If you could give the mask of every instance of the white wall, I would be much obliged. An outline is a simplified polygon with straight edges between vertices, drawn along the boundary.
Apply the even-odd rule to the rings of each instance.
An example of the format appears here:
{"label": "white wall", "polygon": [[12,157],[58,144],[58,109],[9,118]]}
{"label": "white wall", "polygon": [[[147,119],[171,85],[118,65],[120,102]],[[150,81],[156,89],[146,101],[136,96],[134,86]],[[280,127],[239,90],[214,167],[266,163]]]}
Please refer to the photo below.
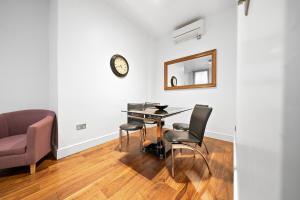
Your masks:
{"label": "white wall", "polygon": [[237,105],[237,132],[236,136],[237,148],[237,167],[239,198],[244,200],[251,199],[299,199],[300,172],[299,147],[300,135],[299,137],[300,101],[299,88],[300,82],[298,77],[300,73],[299,62],[300,55],[299,42],[299,12],[300,6],[299,1],[276,0],[271,3],[267,0],[252,0],[248,18],[243,15],[244,10],[242,6],[238,9],[238,40]]}
{"label": "white wall", "polygon": [[[96,0],[64,0],[58,1],[57,52],[58,104],[59,136],[59,144],[58,157],[62,157],[69,154],[99,143],[111,138],[117,136],[116,132],[120,124],[126,122],[126,114],[121,112],[121,108],[126,108],[127,102],[145,102],[147,95],[148,71],[152,64],[152,60],[154,49],[154,40],[140,29],[102,1]],[[129,74],[124,78],[118,78],[112,72],[110,66],[110,57],[115,54],[121,54],[128,60],[129,66]],[[87,129],[79,131],[75,131],[76,124],[87,123]]]}
{"label": "white wall", "polygon": [[300,69],[299,65],[300,61],[300,37],[299,39],[300,31],[300,1],[294,0],[286,0],[285,3],[285,48],[284,83],[284,106],[283,121],[284,119],[283,134],[281,135],[282,143],[282,154],[283,156],[281,166],[282,166],[281,173],[282,171],[281,178],[282,183],[281,194],[281,199],[299,199],[300,195],[299,184],[300,186],[300,161],[299,157],[300,147],[299,143],[300,139],[300,133],[299,135],[300,125],[299,121],[300,117],[300,78],[299,80]]}
{"label": "white wall", "polygon": [[[198,103],[209,104],[214,107],[214,112],[208,126],[208,130],[212,132],[231,135],[235,124],[234,100],[235,90],[235,10],[231,9],[219,15],[207,17],[207,34],[199,41],[194,40],[174,45],[169,35],[157,41],[136,25],[121,15],[113,8],[101,1],[95,0],[50,0],[28,0],[24,1],[16,0],[1,0],[0,36],[1,44],[0,48],[1,78],[1,97],[0,112],[13,110],[33,108],[50,108],[58,113],[59,131],[58,157],[62,157],[75,152],[116,137],[116,131],[119,125],[126,120],[126,115],[121,113],[121,109],[126,107],[126,102],[137,102],[152,101],[166,103],[171,105],[191,107]],[[218,49],[218,71],[217,88],[173,91],[167,92],[163,90],[163,62],[172,59],[212,49]],[[129,63],[129,75],[125,78],[118,78],[111,71],[109,64],[111,56],[118,53],[126,57]],[[175,120],[189,122],[190,113],[186,113],[169,120],[169,124]],[[75,126],[82,123],[87,123],[87,130],[76,131]],[[225,101],[219,102],[220,94]]]}
{"label": "white wall", "polygon": [[58,34],[58,0],[50,0],[49,5],[49,106],[53,111],[58,112],[58,75],[57,62]]}
{"label": "white wall", "polygon": [[0,89],[1,93],[0,98],[0,113],[22,109],[39,108],[48,108],[49,89],[48,76],[48,14],[49,4],[48,0],[29,0],[25,1],[19,0],[1,0],[0,3]]}
{"label": "white wall", "polygon": [[[153,86],[151,90],[154,101],[160,102],[174,106],[192,107],[196,104],[207,104],[213,107],[213,112],[209,121],[207,129],[212,135],[221,137],[225,139],[232,139],[235,123],[236,76],[236,12],[235,8],[232,8],[215,15],[205,17],[206,33],[200,40],[192,40],[178,44],[174,44],[170,34],[158,41],[156,58],[157,57],[156,65],[152,68]],[[206,51],[213,49],[217,49],[217,87],[204,89],[175,90],[165,91],[163,86],[164,78],[163,63],[166,61]],[[173,117],[167,120],[167,126],[170,126],[174,122],[189,122],[191,112],[187,112]]]}

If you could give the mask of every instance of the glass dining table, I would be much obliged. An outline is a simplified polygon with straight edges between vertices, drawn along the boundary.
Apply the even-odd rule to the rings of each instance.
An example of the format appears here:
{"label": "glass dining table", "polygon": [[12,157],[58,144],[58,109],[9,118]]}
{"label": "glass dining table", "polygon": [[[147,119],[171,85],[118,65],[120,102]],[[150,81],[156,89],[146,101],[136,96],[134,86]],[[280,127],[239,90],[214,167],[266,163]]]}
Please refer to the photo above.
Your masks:
{"label": "glass dining table", "polygon": [[163,110],[160,110],[154,107],[150,107],[143,110],[122,110],[122,112],[126,112],[127,113],[129,118],[135,119],[142,120],[145,122],[153,122],[157,125],[156,128],[156,142],[154,142],[147,140],[144,141],[144,151],[152,153],[162,159],[164,158],[164,154],[167,150],[164,145],[162,141],[162,134],[163,119],[172,116],[191,110],[192,110],[192,108],[172,107],[168,107]]}

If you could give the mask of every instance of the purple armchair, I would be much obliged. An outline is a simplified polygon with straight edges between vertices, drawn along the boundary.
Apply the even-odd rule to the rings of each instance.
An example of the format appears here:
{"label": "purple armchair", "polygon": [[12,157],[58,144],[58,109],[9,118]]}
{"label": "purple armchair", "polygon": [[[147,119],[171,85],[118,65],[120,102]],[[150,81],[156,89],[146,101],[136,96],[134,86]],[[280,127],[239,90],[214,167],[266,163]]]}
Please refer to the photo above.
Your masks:
{"label": "purple armchair", "polygon": [[33,174],[35,173],[36,163],[43,157],[48,154],[51,150],[51,139],[52,135],[55,116],[54,112],[46,110],[26,110],[1,114],[0,115],[0,169],[28,165],[30,165],[30,173]]}

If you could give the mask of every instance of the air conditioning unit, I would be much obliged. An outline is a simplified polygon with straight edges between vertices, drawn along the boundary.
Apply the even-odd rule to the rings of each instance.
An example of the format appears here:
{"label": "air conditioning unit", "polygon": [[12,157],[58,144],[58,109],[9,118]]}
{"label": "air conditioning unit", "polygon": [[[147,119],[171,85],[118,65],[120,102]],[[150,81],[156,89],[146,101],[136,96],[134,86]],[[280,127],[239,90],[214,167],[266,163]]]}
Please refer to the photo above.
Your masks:
{"label": "air conditioning unit", "polygon": [[173,32],[172,36],[175,42],[176,43],[184,41],[195,38],[200,39],[204,32],[204,19],[200,19],[183,27],[178,29]]}

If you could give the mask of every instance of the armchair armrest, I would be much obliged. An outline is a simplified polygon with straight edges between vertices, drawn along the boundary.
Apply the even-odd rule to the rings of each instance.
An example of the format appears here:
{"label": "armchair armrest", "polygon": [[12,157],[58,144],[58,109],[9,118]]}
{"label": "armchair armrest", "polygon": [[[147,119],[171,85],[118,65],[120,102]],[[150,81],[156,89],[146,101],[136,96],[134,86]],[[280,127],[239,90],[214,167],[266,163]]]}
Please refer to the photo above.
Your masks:
{"label": "armchair armrest", "polygon": [[35,163],[51,151],[51,137],[54,118],[52,116],[48,116],[28,127],[27,132],[27,151],[26,149],[27,155],[27,160],[28,164],[32,164]]}

